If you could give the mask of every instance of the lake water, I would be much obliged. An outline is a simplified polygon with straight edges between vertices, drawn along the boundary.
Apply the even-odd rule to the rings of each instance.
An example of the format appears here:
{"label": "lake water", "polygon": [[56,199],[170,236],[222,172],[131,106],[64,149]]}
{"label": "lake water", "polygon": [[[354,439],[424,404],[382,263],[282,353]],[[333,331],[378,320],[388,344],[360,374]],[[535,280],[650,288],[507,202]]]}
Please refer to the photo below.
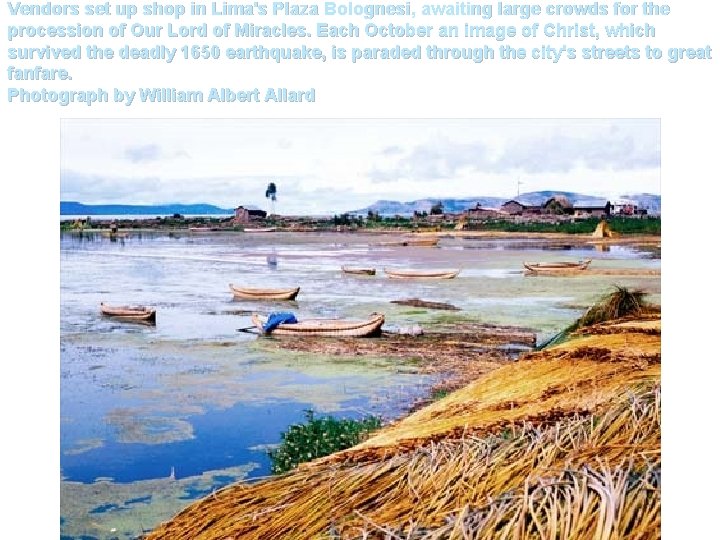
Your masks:
{"label": "lake water", "polygon": [[[299,317],[363,318],[375,311],[386,313],[386,328],[431,324],[455,317],[490,323],[516,324],[537,329],[540,341],[558,332],[615,283],[649,290],[652,299],[659,301],[660,277],[603,276],[566,278],[526,278],[521,271],[523,261],[593,258],[597,267],[660,268],[656,253],[615,246],[606,251],[528,241],[442,239],[438,248],[380,246],[392,238],[344,234],[142,234],[115,239],[97,235],[61,234],[61,533],[64,538],[133,538],[178,511],[190,501],[237,480],[269,475],[268,447],[279,442],[281,431],[304,418],[306,409],[344,417],[361,417],[369,413],[394,418],[417,397],[424,395],[432,381],[414,373],[413,364],[385,358],[335,358],[277,351],[270,340],[236,330],[250,325],[250,313],[281,309],[294,311]],[[227,284],[263,287],[302,287],[296,302],[273,304],[233,301]],[[99,303],[142,304],[157,307],[157,326],[120,323],[99,316]],[[382,275],[382,267],[463,268],[455,280],[415,282],[389,280]],[[389,301],[411,297],[451,303],[463,309],[458,314],[399,306]],[[379,268],[376,277],[346,277],[338,270],[342,264]]]}

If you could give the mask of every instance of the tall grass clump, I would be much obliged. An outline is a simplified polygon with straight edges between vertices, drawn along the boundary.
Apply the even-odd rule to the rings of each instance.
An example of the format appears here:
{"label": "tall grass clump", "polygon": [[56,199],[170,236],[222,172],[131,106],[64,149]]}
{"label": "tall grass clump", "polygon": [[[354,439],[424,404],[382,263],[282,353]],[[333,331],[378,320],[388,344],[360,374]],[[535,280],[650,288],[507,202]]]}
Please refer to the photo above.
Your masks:
{"label": "tall grass clump", "polygon": [[374,416],[368,416],[360,420],[346,419],[337,419],[331,416],[317,417],[312,410],[306,410],[306,423],[291,425],[286,432],[281,434],[282,442],[278,448],[270,451],[272,474],[280,474],[292,470],[299,464],[349,448],[361,442],[367,435],[381,427],[381,422],[379,418]]}
{"label": "tall grass clump", "polygon": [[564,342],[570,334],[580,328],[629,316],[639,316],[647,312],[649,307],[645,300],[647,293],[640,290],[633,290],[616,285],[615,290],[605,296],[589,308],[584,315],[571,325],[537,348],[540,350]]}
{"label": "tall grass clump", "polygon": [[615,286],[615,290],[593,305],[588,310],[575,324],[573,329],[587,326],[621,318],[626,316],[641,315],[648,308],[644,298],[648,295],[644,291],[636,290],[632,291],[625,287]]}

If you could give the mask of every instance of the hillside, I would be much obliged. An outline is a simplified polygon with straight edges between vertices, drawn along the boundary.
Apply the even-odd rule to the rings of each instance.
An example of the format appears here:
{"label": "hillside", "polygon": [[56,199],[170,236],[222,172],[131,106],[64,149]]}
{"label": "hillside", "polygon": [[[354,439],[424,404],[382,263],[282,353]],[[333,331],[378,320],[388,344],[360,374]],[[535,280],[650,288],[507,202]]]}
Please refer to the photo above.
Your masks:
{"label": "hillside", "polygon": [[175,214],[188,215],[208,215],[231,214],[235,211],[231,209],[223,209],[213,205],[205,204],[175,204],[153,205],[125,205],[117,204],[95,205],[88,205],[73,201],[60,201],[60,215],[73,215],[88,216],[111,215],[158,215],[162,216]]}

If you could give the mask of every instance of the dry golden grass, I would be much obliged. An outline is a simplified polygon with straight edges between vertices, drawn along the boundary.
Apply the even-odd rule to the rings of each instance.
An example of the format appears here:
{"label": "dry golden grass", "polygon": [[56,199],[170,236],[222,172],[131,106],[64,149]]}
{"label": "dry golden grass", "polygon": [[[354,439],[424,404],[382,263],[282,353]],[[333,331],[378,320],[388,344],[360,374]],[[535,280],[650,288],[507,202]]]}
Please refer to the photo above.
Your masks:
{"label": "dry golden grass", "polygon": [[149,535],[154,539],[396,538],[407,539],[455,538],[527,540],[534,539],[612,540],[623,538],[651,539],[660,537],[660,458],[659,333],[636,332],[624,321],[623,331],[584,335],[482,376],[470,385],[386,428],[357,447],[302,466],[288,475],[250,485],[234,485],[194,504]]}

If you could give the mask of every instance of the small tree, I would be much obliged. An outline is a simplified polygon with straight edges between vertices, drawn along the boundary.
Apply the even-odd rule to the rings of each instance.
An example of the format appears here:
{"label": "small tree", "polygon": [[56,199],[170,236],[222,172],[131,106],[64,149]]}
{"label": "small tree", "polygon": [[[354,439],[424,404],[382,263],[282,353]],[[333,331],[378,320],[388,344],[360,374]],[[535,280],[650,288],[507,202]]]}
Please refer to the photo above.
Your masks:
{"label": "small tree", "polygon": [[265,197],[270,200],[271,205],[270,210],[270,214],[273,215],[275,214],[275,204],[274,204],[277,199],[277,188],[275,182],[270,182],[266,188]]}

